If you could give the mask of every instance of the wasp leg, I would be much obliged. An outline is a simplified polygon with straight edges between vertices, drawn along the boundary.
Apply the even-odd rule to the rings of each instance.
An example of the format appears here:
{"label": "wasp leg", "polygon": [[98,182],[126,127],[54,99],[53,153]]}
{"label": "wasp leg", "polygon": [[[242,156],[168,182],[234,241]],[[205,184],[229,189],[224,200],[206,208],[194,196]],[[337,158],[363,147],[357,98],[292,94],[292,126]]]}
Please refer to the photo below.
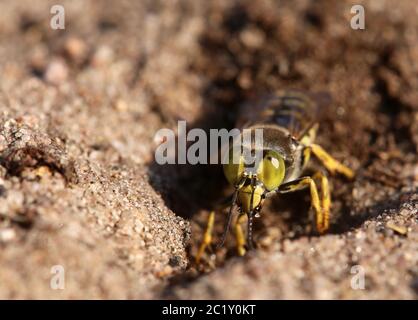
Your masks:
{"label": "wasp leg", "polygon": [[300,142],[304,145],[307,146],[311,145],[315,140],[317,134],[318,128],[319,127],[318,123],[315,123],[304,133],[301,134]]}
{"label": "wasp leg", "polygon": [[352,170],[335,159],[330,155],[320,146],[316,144],[311,144],[309,147],[312,151],[314,155],[318,158],[327,169],[333,174],[336,172],[342,174],[351,180],[354,176],[354,172]]}
{"label": "wasp leg", "polygon": [[212,240],[212,236],[215,218],[215,211],[211,211],[209,215],[207,224],[206,228],[201,245],[200,246],[197,254],[195,258],[196,265],[197,264],[199,264],[202,256],[206,248],[211,244]]}
{"label": "wasp leg", "polygon": [[331,198],[329,184],[328,179],[325,174],[322,173],[322,172],[318,172],[314,174],[313,179],[315,180],[319,180],[321,188],[321,192],[320,196],[321,202],[321,206],[323,211],[323,215],[322,226],[318,227],[318,225],[317,224],[317,228],[320,233],[324,233],[329,227],[329,222],[331,203]]}
{"label": "wasp leg", "polygon": [[212,237],[215,219],[215,211],[221,211],[223,210],[234,202],[233,196],[232,195],[223,199],[215,205],[215,210],[212,210],[209,214],[207,224],[201,245],[200,246],[197,254],[195,258],[195,260],[196,264],[200,264],[199,263],[203,254],[205,250],[212,242]]}
{"label": "wasp leg", "polygon": [[325,221],[328,219],[325,215],[323,208],[321,206],[321,202],[319,196],[317,187],[314,180],[310,177],[303,177],[292,181],[288,182],[280,186],[278,190],[279,193],[286,193],[295,191],[303,189],[309,186],[310,190],[311,200],[311,205],[315,212],[315,217],[316,227],[319,233],[323,233],[327,230],[327,226]]}
{"label": "wasp leg", "polygon": [[234,225],[234,228],[236,239],[237,252],[239,256],[244,256],[246,252],[245,246],[246,240],[241,224],[243,220],[246,216],[246,214],[242,214],[238,216]]}

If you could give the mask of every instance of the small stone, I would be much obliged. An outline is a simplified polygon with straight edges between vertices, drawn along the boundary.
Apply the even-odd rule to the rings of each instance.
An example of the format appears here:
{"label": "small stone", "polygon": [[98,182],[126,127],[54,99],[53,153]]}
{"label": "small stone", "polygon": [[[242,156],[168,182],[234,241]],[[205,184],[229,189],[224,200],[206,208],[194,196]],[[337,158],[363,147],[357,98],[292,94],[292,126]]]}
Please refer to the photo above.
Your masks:
{"label": "small stone", "polygon": [[44,71],[47,65],[47,61],[48,53],[47,49],[44,47],[36,47],[33,51],[30,57],[29,64],[33,71],[37,74],[42,74]]}
{"label": "small stone", "polygon": [[55,85],[59,85],[63,83],[68,77],[68,69],[66,63],[61,59],[55,59],[49,63],[46,69],[44,76],[45,81],[51,84]]}
{"label": "small stone", "polygon": [[240,74],[238,78],[238,82],[241,88],[246,89],[250,88],[252,84],[251,75],[249,70],[248,69],[244,69]]}
{"label": "small stone", "polygon": [[102,67],[108,65],[112,62],[114,54],[113,50],[110,47],[106,46],[100,46],[94,54],[91,62],[94,67]]}
{"label": "small stone", "polygon": [[85,60],[87,53],[87,47],[85,43],[82,39],[75,37],[70,37],[66,42],[64,46],[64,50],[67,55],[73,62],[77,63],[81,63]]}
{"label": "small stone", "polygon": [[403,226],[399,226],[394,223],[390,221],[388,223],[387,221],[386,227],[392,230],[401,235],[407,235],[408,230],[407,229],[407,228]]}
{"label": "small stone", "polygon": [[122,99],[118,99],[115,104],[115,106],[116,110],[117,110],[121,112],[125,112],[129,109],[128,105],[125,100]]}
{"label": "small stone", "polygon": [[141,221],[137,220],[135,223],[135,225],[134,229],[136,233],[140,233],[144,230],[144,226]]}
{"label": "small stone", "polygon": [[180,265],[182,260],[180,256],[176,255],[172,257],[170,257],[169,261],[169,265],[172,267],[176,267]]}
{"label": "small stone", "polygon": [[157,272],[156,276],[160,278],[162,278],[168,276],[173,273],[173,268],[170,266],[168,265],[164,267],[162,271]]}
{"label": "small stone", "polygon": [[8,228],[9,229],[0,230],[0,242],[7,242],[11,241],[16,238],[16,233],[14,229]]}
{"label": "small stone", "polygon": [[243,44],[250,48],[260,48],[263,44],[265,40],[265,36],[263,32],[257,28],[253,27],[254,28],[248,28],[241,32],[240,36],[240,40],[244,43]]}

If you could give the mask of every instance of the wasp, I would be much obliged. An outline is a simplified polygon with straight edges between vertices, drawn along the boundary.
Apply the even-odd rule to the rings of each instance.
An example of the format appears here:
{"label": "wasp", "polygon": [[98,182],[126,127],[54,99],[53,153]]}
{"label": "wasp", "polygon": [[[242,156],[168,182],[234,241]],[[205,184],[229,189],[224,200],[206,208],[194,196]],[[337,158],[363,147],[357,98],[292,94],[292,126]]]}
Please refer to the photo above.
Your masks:
{"label": "wasp", "polygon": [[[287,193],[309,188],[311,203],[314,213],[314,224],[318,233],[323,235],[329,228],[331,200],[328,178],[323,171],[318,171],[311,176],[303,174],[313,154],[331,174],[339,173],[351,180],[354,176],[354,171],[335,159],[319,145],[314,142],[319,126],[320,115],[326,100],[330,100],[330,96],[324,93],[313,94],[295,90],[276,91],[253,104],[247,104],[242,110],[237,123],[238,128],[251,130],[262,129],[263,133],[262,145],[260,145],[262,158],[254,166],[248,167],[242,157],[237,161],[230,161],[223,165],[224,174],[229,183],[234,187],[234,191],[229,201],[230,206],[225,229],[219,246],[222,246],[232,223],[233,209],[237,205],[239,213],[234,223],[234,228],[236,240],[237,254],[241,256],[245,255],[246,251],[253,248],[253,217],[259,217],[265,199],[275,195]],[[215,211],[211,211],[201,245],[196,256],[196,262],[199,262],[205,250],[212,242],[212,236],[215,219]],[[247,225],[246,237],[242,226],[246,219]],[[254,149],[253,143],[249,148]]]}

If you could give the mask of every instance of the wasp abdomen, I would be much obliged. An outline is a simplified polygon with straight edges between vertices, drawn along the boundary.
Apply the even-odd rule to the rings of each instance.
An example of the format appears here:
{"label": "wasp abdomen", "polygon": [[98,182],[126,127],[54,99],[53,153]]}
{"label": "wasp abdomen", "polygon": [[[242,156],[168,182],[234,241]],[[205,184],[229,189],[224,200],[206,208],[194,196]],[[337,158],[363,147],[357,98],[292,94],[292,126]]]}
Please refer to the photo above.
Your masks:
{"label": "wasp abdomen", "polygon": [[265,118],[264,122],[275,124],[288,130],[292,135],[297,137],[308,129],[316,120],[318,112],[317,104],[307,95],[299,91],[287,91],[285,92],[281,92],[269,99],[265,108],[262,112]]}
{"label": "wasp abdomen", "polygon": [[[243,110],[241,121],[242,127],[248,127],[256,124],[269,125],[275,125],[285,129],[293,136],[297,138],[301,137],[312,125],[318,121],[319,115],[319,104],[316,98],[311,95],[298,90],[288,90],[284,91],[279,91],[275,93],[264,97],[256,104],[247,105]],[[326,100],[330,100],[330,96],[324,96]]]}

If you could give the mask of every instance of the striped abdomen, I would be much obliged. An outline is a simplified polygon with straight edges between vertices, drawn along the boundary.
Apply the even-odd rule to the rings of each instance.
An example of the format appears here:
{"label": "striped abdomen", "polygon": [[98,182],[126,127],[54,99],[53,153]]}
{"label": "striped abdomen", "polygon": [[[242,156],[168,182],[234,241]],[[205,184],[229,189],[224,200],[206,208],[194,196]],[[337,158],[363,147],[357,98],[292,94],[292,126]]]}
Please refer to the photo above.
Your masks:
{"label": "striped abdomen", "polygon": [[280,91],[275,94],[264,97],[259,103],[245,106],[239,122],[242,127],[248,127],[256,124],[273,125],[277,125],[288,130],[292,136],[299,138],[305,133],[318,121],[319,111],[319,103],[318,98],[323,99],[323,98],[330,99],[323,94],[314,96],[297,90],[290,90],[286,91]]}

